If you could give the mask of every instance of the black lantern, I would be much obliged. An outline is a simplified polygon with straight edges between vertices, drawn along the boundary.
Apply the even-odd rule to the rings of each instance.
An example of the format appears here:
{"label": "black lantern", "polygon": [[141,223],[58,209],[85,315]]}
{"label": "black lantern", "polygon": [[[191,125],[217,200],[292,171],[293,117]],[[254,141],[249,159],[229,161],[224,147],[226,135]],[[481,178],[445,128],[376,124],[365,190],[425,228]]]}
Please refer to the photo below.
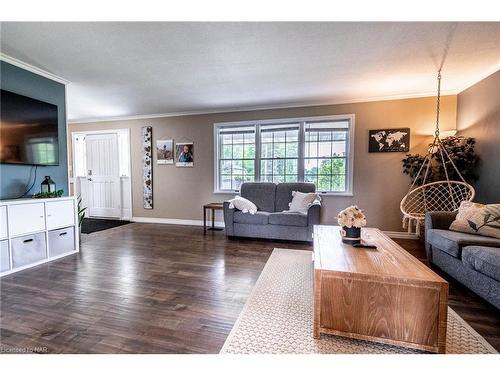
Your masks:
{"label": "black lantern", "polygon": [[54,181],[52,180],[50,176],[45,176],[45,178],[43,182],[41,184],[41,192],[44,193],[48,193],[55,192],[56,190],[56,185]]}

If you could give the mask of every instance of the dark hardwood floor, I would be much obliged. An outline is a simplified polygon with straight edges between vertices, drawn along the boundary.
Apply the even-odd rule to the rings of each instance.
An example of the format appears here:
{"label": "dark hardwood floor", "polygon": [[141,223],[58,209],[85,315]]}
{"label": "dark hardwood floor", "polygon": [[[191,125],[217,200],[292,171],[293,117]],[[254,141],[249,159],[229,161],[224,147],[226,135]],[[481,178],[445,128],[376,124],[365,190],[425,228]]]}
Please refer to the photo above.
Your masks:
{"label": "dark hardwood floor", "polygon": [[[81,253],[0,279],[0,345],[5,348],[20,347],[28,348],[45,347],[49,353],[218,353],[274,247],[305,249],[311,249],[310,245],[280,242],[245,240],[227,241],[223,232],[210,232],[204,238],[202,228],[154,224],[135,223],[91,235],[82,245]],[[450,306],[500,351],[500,320],[499,311],[453,281],[450,286]],[[425,260],[423,248],[417,241],[397,240],[418,258]]]}

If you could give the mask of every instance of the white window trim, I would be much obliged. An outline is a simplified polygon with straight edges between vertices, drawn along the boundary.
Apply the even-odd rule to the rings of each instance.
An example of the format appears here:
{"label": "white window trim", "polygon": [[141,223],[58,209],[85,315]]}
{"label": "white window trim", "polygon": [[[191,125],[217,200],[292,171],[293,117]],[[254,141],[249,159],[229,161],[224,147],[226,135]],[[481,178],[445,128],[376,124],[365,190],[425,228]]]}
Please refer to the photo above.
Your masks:
{"label": "white window trim", "polygon": [[[232,190],[219,190],[219,162],[220,150],[218,137],[220,128],[229,127],[239,127],[255,125],[264,125],[285,123],[289,123],[293,122],[300,123],[300,129],[301,133],[305,132],[305,122],[322,121],[330,121],[349,120],[350,124],[348,134],[348,141],[346,145],[347,161],[347,170],[346,191],[342,192],[331,192],[321,193],[321,195],[328,196],[353,196],[354,150],[355,124],[355,114],[345,114],[343,115],[335,115],[292,118],[285,118],[229,122],[214,123],[213,135],[214,155],[214,194],[224,194],[229,195],[236,194],[240,191]],[[298,146],[303,147],[303,140]],[[299,137],[304,138],[304,134],[300,134]],[[257,157],[257,146],[256,148],[256,159]],[[299,158],[299,163],[303,159]]]}

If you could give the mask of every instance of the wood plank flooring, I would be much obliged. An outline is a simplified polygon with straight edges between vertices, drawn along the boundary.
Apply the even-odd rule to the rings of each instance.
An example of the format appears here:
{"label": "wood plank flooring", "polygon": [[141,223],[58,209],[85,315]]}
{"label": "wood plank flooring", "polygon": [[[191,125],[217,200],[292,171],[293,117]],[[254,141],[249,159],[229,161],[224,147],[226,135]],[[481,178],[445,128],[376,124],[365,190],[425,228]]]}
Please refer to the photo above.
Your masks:
{"label": "wood plank flooring", "polygon": [[[155,224],[135,223],[91,235],[89,240],[83,243],[81,253],[0,279],[0,347],[46,348],[48,353],[217,353],[222,346],[274,247],[310,249],[310,245],[267,241],[247,240],[228,241],[222,232],[211,232],[204,237],[202,228]],[[472,293],[453,285],[450,289],[450,305],[495,347],[500,351],[499,312]],[[401,243],[419,258],[419,246],[412,243]]]}

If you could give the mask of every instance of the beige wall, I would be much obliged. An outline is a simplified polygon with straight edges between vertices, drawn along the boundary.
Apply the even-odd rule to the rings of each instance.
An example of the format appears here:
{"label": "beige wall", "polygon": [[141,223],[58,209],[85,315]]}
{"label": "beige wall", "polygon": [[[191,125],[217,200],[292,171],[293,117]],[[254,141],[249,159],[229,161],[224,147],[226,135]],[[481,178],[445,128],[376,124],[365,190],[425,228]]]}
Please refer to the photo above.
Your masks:
{"label": "beige wall", "polygon": [[480,178],[476,185],[476,201],[486,203],[500,203],[500,70],[464,91],[458,95],[457,104],[457,129],[460,135],[474,137],[476,140],[476,150],[481,159],[480,170]]}
{"label": "beige wall", "polygon": [[[76,131],[131,128],[132,187],[133,193],[133,216],[178,219],[201,220],[203,203],[226,200],[232,196],[214,194],[213,124],[219,122],[341,114],[355,114],[354,169],[354,197],[327,196],[323,198],[322,222],[335,223],[336,212],[353,203],[366,210],[369,225],[379,227],[384,230],[401,231],[401,217],[398,204],[409,188],[410,179],[401,172],[401,161],[404,153],[368,153],[368,129],[403,127],[411,127],[411,152],[422,152],[431,140],[435,121],[435,97],[310,107],[184,116],[81,124],[70,124],[69,133]],[[154,159],[153,180],[154,210],[142,209],[141,126],[153,126],[153,140],[171,137],[177,141],[187,138],[195,142],[195,162],[193,168],[177,168],[171,165],[157,165]],[[456,125],[456,96],[442,97],[442,130],[454,129]]]}

